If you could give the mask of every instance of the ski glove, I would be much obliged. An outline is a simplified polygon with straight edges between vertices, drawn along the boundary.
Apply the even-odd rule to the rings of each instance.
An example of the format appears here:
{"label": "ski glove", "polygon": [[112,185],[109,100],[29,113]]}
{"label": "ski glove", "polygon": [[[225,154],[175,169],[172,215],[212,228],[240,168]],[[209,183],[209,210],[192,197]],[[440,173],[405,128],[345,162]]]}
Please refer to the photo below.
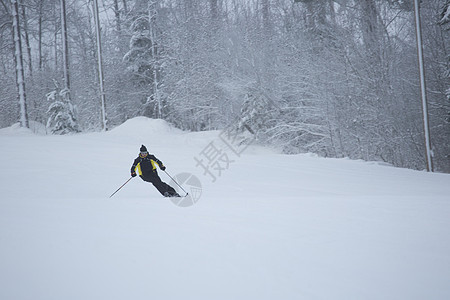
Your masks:
{"label": "ski glove", "polygon": [[162,166],[161,164],[160,169],[164,171],[166,168],[163,164]]}
{"label": "ski glove", "polygon": [[132,177],[136,177],[137,176],[136,172],[132,172],[131,175]]}

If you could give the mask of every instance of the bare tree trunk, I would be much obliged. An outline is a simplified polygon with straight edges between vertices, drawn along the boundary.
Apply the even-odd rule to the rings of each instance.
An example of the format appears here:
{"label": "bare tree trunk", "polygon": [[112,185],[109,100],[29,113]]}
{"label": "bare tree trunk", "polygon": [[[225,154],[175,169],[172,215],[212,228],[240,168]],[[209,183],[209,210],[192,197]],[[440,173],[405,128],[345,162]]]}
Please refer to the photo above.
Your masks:
{"label": "bare tree trunk", "polygon": [[156,109],[155,113],[157,118],[162,118],[162,108],[159,89],[159,65],[157,45],[156,20],[157,22],[157,0],[150,0],[148,5],[149,11],[150,36],[151,42],[151,51],[153,62],[153,99],[156,104]]}
{"label": "bare tree trunk", "polygon": [[425,142],[427,171],[429,172],[433,172],[433,158],[431,146],[429,125],[428,106],[426,90],[425,72],[424,65],[423,47],[421,26],[420,9],[419,0],[414,0],[415,16],[416,34],[418,57],[418,61],[420,77],[420,81],[422,104],[422,109],[424,132],[424,136]]}
{"label": "bare tree trunk", "polygon": [[378,21],[378,14],[376,5],[374,0],[360,0],[361,11],[362,21],[362,35],[364,44],[368,53],[368,55],[371,64],[379,66],[382,60],[381,55],[380,47],[382,47],[381,43],[381,34],[380,25]]}
{"label": "bare tree trunk", "polygon": [[66,4],[65,0],[60,0],[61,6],[61,34],[62,38],[63,54],[63,59],[64,81],[64,88],[68,90],[69,92],[69,93],[66,93],[66,97],[69,97],[69,99],[65,99],[68,100],[70,99],[70,79],[69,63],[69,59],[68,36],[67,31],[66,8]]}
{"label": "bare tree trunk", "polygon": [[28,66],[28,74],[31,78],[33,73],[32,63],[32,59],[30,41],[28,31],[28,20],[26,14],[24,2],[24,0],[21,0],[21,5],[22,11],[21,9],[23,21],[23,26],[25,41],[27,50]]}
{"label": "bare tree trunk", "polygon": [[58,31],[59,31],[57,19],[57,14],[55,4],[53,7],[53,16],[55,21],[54,24],[54,37],[53,35],[54,41],[54,71],[57,72],[58,68]]}
{"label": "bare tree trunk", "polygon": [[38,53],[39,59],[38,57],[39,62],[38,66],[40,71],[41,70],[42,70],[43,63],[42,54],[42,33],[43,13],[43,1],[41,1],[39,2],[38,13],[39,13],[38,18]]}
{"label": "bare tree trunk", "polygon": [[101,102],[101,106],[102,126],[103,131],[108,131],[107,123],[106,104],[106,100],[104,86],[103,68],[102,59],[101,31],[100,26],[99,14],[98,9],[98,0],[93,1],[94,10],[94,14],[96,33],[97,51],[98,71],[100,91]]}
{"label": "bare tree trunk", "polygon": [[[125,44],[123,42],[123,23],[125,18],[126,20],[126,15],[124,19],[121,17],[126,10],[125,8],[121,11],[120,7],[119,6],[119,0],[114,0],[114,10],[115,14],[116,30],[115,34],[116,36],[116,45],[117,45],[115,49],[117,54],[121,56],[126,52]],[[126,7],[126,3],[124,0],[124,4]]]}
{"label": "bare tree trunk", "polygon": [[16,81],[18,92],[19,99],[20,117],[20,123],[22,127],[29,127],[26,100],[26,94],[24,73],[23,66],[23,61],[22,44],[20,28],[19,9],[17,0],[11,0],[12,8],[13,25],[12,32],[13,32],[14,48],[15,52],[14,52],[16,71]]}
{"label": "bare tree trunk", "polygon": [[118,2],[118,0],[114,0],[114,8],[116,23],[116,28],[118,36],[120,36],[121,30],[121,25],[120,12]]}

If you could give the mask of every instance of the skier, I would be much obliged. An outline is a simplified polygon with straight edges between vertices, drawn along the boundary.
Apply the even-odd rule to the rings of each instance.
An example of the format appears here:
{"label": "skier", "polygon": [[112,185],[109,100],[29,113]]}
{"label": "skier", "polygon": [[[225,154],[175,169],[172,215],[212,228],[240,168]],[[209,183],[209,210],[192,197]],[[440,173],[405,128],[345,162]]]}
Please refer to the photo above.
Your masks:
{"label": "skier", "polygon": [[133,177],[137,176],[136,169],[137,169],[139,175],[143,180],[147,182],[151,182],[163,196],[168,197],[180,197],[180,195],[170,186],[161,180],[158,174],[156,169],[156,165],[158,165],[160,169],[164,171],[166,168],[162,162],[153,155],[148,153],[147,149],[143,144],[140,149],[140,155],[135,159],[131,169],[131,176]]}

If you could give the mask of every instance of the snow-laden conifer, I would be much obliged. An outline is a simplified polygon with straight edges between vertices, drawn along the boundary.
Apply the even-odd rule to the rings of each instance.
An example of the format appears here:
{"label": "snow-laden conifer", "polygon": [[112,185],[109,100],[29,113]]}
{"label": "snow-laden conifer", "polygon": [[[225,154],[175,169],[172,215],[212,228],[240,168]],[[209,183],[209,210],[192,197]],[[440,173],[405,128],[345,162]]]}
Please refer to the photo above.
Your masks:
{"label": "snow-laden conifer", "polygon": [[48,109],[47,114],[48,112],[49,116],[47,123],[47,128],[54,134],[62,134],[75,133],[80,132],[75,115],[75,108],[72,104],[69,97],[66,95],[71,92],[65,88],[60,91],[56,90],[52,91],[46,95],[47,99],[52,102]]}

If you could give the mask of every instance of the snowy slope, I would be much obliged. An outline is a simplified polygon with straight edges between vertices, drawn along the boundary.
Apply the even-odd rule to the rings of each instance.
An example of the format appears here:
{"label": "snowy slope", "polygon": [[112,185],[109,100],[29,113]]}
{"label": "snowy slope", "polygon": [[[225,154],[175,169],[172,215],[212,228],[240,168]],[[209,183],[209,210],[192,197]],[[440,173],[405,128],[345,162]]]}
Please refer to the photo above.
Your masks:
{"label": "snowy slope", "polygon": [[[137,117],[106,133],[93,133],[68,136],[45,136],[15,127],[0,129],[0,300],[95,299],[438,299],[450,299],[450,175],[432,174],[348,159],[326,159],[308,155],[285,156],[268,149],[249,147],[239,157],[228,151],[230,165],[215,180],[200,167],[195,159],[203,157],[212,141],[215,146],[220,132],[188,133],[173,128],[163,121]],[[142,143],[166,164],[169,174],[192,173],[202,182],[202,194],[195,205],[183,208],[160,196],[152,186],[136,177],[111,199],[110,194],[129,178],[129,169]],[[160,171],[161,178],[169,183],[170,179]]]}

